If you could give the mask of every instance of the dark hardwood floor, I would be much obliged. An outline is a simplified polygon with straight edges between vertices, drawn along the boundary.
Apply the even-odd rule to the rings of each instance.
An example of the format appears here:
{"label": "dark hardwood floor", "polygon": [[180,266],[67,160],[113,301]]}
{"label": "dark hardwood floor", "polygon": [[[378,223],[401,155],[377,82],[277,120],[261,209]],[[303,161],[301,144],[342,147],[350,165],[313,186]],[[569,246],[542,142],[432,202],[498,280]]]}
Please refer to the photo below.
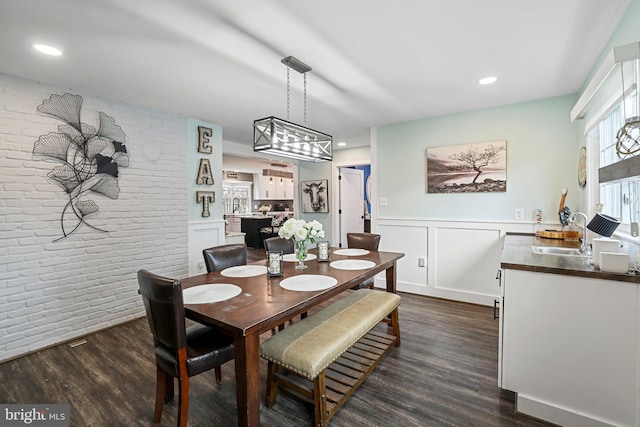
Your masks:
{"label": "dark hardwood floor", "polygon": [[[493,319],[492,308],[405,294],[401,294],[403,298],[400,310],[402,346],[392,350],[338,413],[330,421],[330,426],[545,426],[549,424],[515,413],[512,393],[500,392],[497,386],[497,357],[498,321]],[[151,335],[145,317],[86,337],[86,344],[72,347],[67,343],[0,364],[0,403],[65,403],[71,405],[71,426],[150,426],[154,404],[155,378]],[[223,366],[223,384],[216,386],[213,370],[191,379],[189,426],[235,426],[237,422],[235,397],[234,364],[230,362]],[[312,408],[281,392],[273,408],[262,407],[260,423],[264,426],[311,426],[313,418]],[[177,398],[165,407],[162,426],[175,425]],[[261,367],[261,398],[264,403],[266,366],[264,360]]]}

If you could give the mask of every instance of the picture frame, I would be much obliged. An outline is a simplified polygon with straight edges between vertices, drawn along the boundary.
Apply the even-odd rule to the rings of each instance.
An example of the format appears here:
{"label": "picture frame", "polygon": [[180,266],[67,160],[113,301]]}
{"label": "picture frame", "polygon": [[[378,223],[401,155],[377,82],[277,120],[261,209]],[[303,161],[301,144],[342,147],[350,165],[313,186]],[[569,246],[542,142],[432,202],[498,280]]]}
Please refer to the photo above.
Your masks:
{"label": "picture frame", "polygon": [[447,193],[506,192],[507,176],[507,140],[438,147],[430,147],[426,149],[426,193]]}
{"label": "picture frame", "polygon": [[300,181],[301,193],[301,205],[303,213],[328,213],[329,211],[328,205],[329,195],[328,179],[317,179],[319,180],[305,181]]}

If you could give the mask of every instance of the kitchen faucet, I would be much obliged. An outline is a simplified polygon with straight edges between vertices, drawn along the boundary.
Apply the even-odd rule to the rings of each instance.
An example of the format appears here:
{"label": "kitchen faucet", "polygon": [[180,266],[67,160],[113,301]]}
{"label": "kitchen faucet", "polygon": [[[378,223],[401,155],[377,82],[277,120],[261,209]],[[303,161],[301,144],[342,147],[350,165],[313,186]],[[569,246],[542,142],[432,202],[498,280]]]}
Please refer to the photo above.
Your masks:
{"label": "kitchen faucet", "polygon": [[583,220],[583,229],[582,240],[581,245],[579,249],[579,252],[584,255],[590,255],[590,249],[587,238],[587,229],[588,219],[586,214],[580,212],[576,212],[571,215],[570,219],[570,223],[575,223],[577,215],[581,216]]}

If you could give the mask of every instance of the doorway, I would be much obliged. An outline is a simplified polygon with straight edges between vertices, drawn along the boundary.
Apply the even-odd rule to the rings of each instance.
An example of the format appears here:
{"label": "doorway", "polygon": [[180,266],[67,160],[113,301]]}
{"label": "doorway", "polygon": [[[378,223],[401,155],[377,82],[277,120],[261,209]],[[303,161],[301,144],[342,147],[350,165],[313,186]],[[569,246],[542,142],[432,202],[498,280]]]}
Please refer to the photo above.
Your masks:
{"label": "doorway", "polygon": [[346,235],[350,232],[359,232],[370,231],[369,223],[370,213],[370,206],[367,200],[368,195],[366,189],[370,176],[370,165],[368,161],[340,165],[336,165],[334,170],[336,187],[334,190],[335,197],[335,201],[338,207],[333,223],[337,225],[334,229],[334,245],[341,247],[347,247]]}

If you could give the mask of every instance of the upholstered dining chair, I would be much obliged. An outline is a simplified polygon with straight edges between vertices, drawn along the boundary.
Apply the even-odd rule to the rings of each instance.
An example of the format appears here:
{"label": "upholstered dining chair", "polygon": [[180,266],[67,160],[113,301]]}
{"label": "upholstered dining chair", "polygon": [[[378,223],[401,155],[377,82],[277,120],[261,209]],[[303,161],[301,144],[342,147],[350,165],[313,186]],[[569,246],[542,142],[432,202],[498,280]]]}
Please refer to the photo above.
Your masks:
{"label": "upholstered dining chair", "polygon": [[[374,251],[378,251],[381,236],[379,234],[369,233],[347,233],[347,247],[350,248],[364,249]],[[374,287],[374,279],[371,278],[353,287],[352,289],[368,288],[373,289]]]}
{"label": "upholstered dining chair", "polygon": [[265,239],[264,242],[265,249],[268,251],[282,251],[283,254],[287,254],[294,253],[294,243],[293,239],[284,239],[280,237],[270,237],[272,238]]}
{"label": "upholstered dining chair", "polygon": [[164,403],[174,399],[174,378],[178,378],[179,392],[177,426],[182,427],[187,425],[189,396],[189,378],[215,368],[216,383],[221,383],[221,365],[234,358],[234,350],[233,339],[212,328],[199,324],[186,327],[181,281],[156,275],[145,270],[140,270],[138,274],[139,292],[142,297],[151,331],[154,339],[156,367],[156,397],[153,426],[160,426]]}
{"label": "upholstered dining chair", "polygon": [[210,272],[222,270],[229,267],[244,265],[247,263],[247,245],[243,243],[222,245],[209,248],[203,250],[203,254],[207,271]]}
{"label": "upholstered dining chair", "polygon": [[347,247],[377,251],[378,249],[381,236],[379,234],[369,233],[347,233]]}

